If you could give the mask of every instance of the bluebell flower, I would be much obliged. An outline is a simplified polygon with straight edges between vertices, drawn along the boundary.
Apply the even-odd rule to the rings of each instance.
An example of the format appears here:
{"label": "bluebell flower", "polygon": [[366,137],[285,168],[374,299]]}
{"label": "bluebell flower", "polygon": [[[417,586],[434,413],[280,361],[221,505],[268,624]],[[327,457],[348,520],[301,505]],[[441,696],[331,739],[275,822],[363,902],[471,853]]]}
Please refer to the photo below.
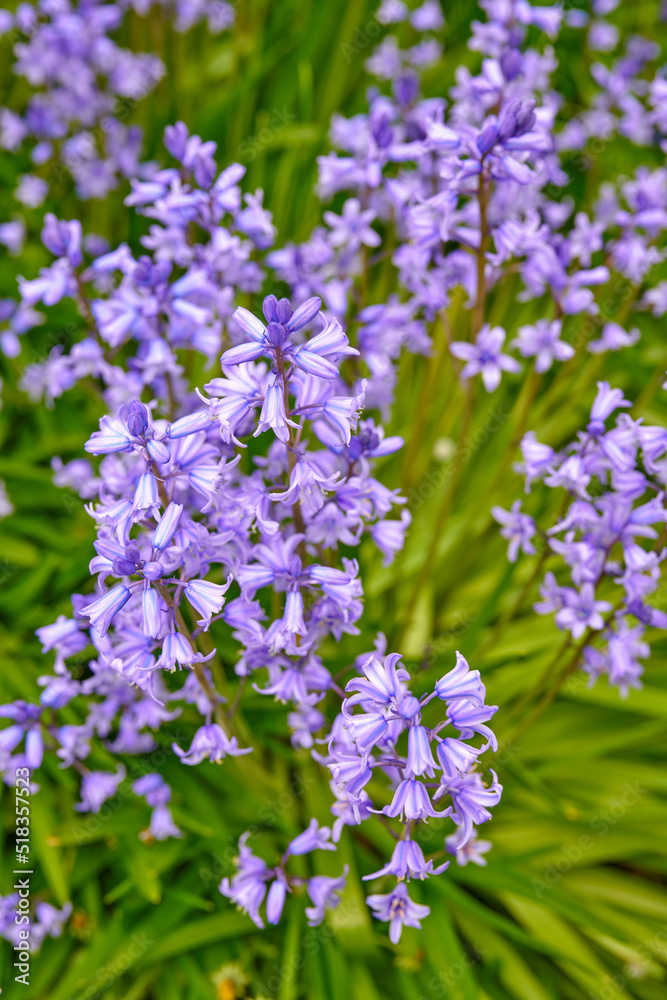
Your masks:
{"label": "bluebell flower", "polygon": [[518,500],[513,503],[509,512],[496,505],[491,508],[491,513],[495,520],[502,525],[500,535],[509,541],[508,556],[509,562],[515,562],[519,549],[529,555],[535,554],[535,549],[532,540],[537,532],[536,525],[530,516],[521,512],[522,501]]}
{"label": "bluebell flower", "polygon": [[268,923],[272,925],[278,924],[281,917],[288,888],[286,878],[282,872],[278,872],[278,876],[269,888],[266,905],[266,918]]}
{"label": "bluebell flower", "polygon": [[279,366],[292,364],[304,371],[320,378],[336,378],[339,371],[331,359],[358,353],[349,343],[338,322],[334,320],[321,332],[301,346],[297,346],[290,337],[307,325],[320,313],[321,300],[315,296],[309,299],[293,311],[288,299],[278,300],[271,294],[264,301],[263,309],[268,327],[242,306],[235,310],[234,319],[251,342],[231,348],[225,352],[221,360],[221,365],[235,365],[254,360],[264,355],[272,359],[274,371],[279,371]]}
{"label": "bluebell flower", "polygon": [[220,613],[225,601],[224,595],[231,585],[232,579],[231,573],[225,584],[217,584],[204,580],[192,580],[187,583],[184,592],[186,597],[191,605],[202,617],[197,624],[208,628],[213,615]]}
{"label": "bluebell flower", "polygon": [[[0,706],[0,718],[7,718],[13,720],[13,724],[0,732],[0,756],[4,758],[12,753],[25,737],[25,751],[24,758],[26,766],[33,770],[37,769],[42,763],[44,748],[40,717],[42,710],[39,705],[32,705],[20,699],[12,703]],[[6,762],[2,760],[2,767],[6,767]]]}
{"label": "bluebell flower", "polygon": [[81,802],[75,805],[75,809],[81,812],[87,812],[98,813],[104,802],[115,795],[119,786],[125,778],[126,771],[123,765],[118,765],[116,773],[101,771],[90,771],[83,775],[81,787]]}
{"label": "bluebell flower", "polygon": [[445,844],[446,848],[451,854],[455,855],[456,861],[459,866],[464,866],[471,863],[481,866],[487,866],[487,859],[483,856],[491,849],[492,845],[490,841],[482,840],[477,838],[473,835],[465,843],[461,843],[461,833],[459,830],[445,838]]}
{"label": "bluebell flower", "polygon": [[457,698],[447,704],[447,719],[455,728],[459,730],[461,739],[469,739],[476,733],[483,735],[487,741],[482,749],[485,750],[490,746],[497,751],[497,740],[494,733],[486,724],[498,710],[496,706],[486,706],[481,702],[469,700],[465,698]]}
{"label": "bluebell flower", "polygon": [[493,783],[487,788],[478,772],[473,772],[453,778],[443,778],[443,784],[435,796],[447,794],[451,796],[453,804],[453,818],[457,824],[458,846],[464,846],[474,833],[474,826],[486,822],[492,818],[490,809],[500,801],[502,790],[495,773],[492,769]]}
{"label": "bluebell flower", "polygon": [[229,736],[218,723],[209,723],[198,729],[187,752],[182,750],[176,743],[172,744],[173,750],[185,765],[196,765],[206,759],[219,764],[226,755],[239,756],[252,752],[252,748],[239,748],[237,738]]}
{"label": "bluebell flower", "polygon": [[179,838],[184,836],[183,831],[178,828],[175,823],[170,809],[166,806],[156,806],[152,811],[149,827],[139,835],[141,840],[151,840],[162,841],[171,838]]}
{"label": "bluebell flower", "polygon": [[419,780],[412,778],[405,778],[398,786],[395,792],[391,803],[383,808],[381,812],[390,817],[399,817],[403,820],[425,820],[431,817],[443,817],[451,814],[451,806],[439,812],[435,809],[429,796],[428,789]]}
{"label": "bluebell flower", "polygon": [[342,873],[339,877],[315,876],[309,879],[307,883],[307,891],[314,906],[306,907],[305,912],[310,927],[318,926],[324,920],[327,909],[335,909],[340,903],[339,895],[345,887],[349,866],[345,865]]}
{"label": "bluebell flower", "polygon": [[257,927],[264,928],[264,923],[259,913],[259,909],[266,894],[266,883],[272,874],[262,859],[254,855],[246,845],[250,834],[246,831],[239,840],[239,856],[236,860],[237,870],[231,880],[225,876],[220,884],[219,889],[222,894],[233,901],[239,909],[248,914]]}
{"label": "bluebell flower", "polygon": [[405,776],[411,778],[426,775],[433,778],[437,766],[430,748],[431,734],[423,725],[414,725],[408,731],[408,751]]}
{"label": "bluebell flower", "polygon": [[449,867],[449,860],[434,869],[433,861],[426,862],[422,849],[416,841],[407,838],[398,841],[395,846],[391,860],[382,868],[376,872],[363,876],[362,880],[369,880],[381,877],[385,875],[393,875],[400,879],[418,878],[422,880],[432,875],[438,875]]}
{"label": "bluebell flower", "polygon": [[131,597],[131,592],[124,584],[118,584],[99,598],[81,609],[81,613],[88,617],[100,636],[106,635],[111,623],[118,612],[124,607]]}
{"label": "bluebell flower", "polygon": [[427,906],[415,903],[410,899],[405,883],[399,883],[392,892],[384,895],[377,894],[366,897],[366,901],[373,911],[373,915],[378,919],[390,923],[389,936],[392,943],[397,944],[400,939],[403,927],[406,926],[421,929],[420,921],[429,915],[431,909]]}
{"label": "bluebell flower", "polygon": [[474,344],[463,341],[453,342],[450,346],[451,353],[456,357],[466,362],[460,378],[467,379],[481,373],[485,389],[490,393],[499,387],[503,371],[517,373],[520,369],[520,364],[513,358],[501,352],[506,335],[505,331],[500,327],[491,327],[486,323],[479,332]]}
{"label": "bluebell flower", "polygon": [[284,857],[302,855],[317,849],[330,850],[336,850],[336,845],[330,842],[331,832],[330,827],[320,827],[316,819],[311,819],[308,828],[291,841],[286,850]]}
{"label": "bluebell flower", "polygon": [[452,699],[464,698],[477,703],[483,705],[486,694],[485,688],[481,681],[479,670],[471,671],[467,661],[460,652],[456,650],[456,663],[454,668],[435,683],[435,694],[442,700],[448,701]]}
{"label": "bluebell flower", "polygon": [[159,552],[167,548],[178,528],[179,523],[183,510],[183,505],[171,501],[161,516],[158,525],[153,535],[152,542],[153,548]]}

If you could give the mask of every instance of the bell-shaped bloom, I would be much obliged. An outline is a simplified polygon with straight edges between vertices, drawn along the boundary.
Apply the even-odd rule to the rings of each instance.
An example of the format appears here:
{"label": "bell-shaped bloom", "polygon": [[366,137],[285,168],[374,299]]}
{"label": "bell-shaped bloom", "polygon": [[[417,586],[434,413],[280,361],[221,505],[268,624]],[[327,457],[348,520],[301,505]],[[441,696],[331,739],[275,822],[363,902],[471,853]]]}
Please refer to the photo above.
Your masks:
{"label": "bell-shaped bloom", "polygon": [[434,777],[437,765],[431,752],[429,731],[423,725],[415,725],[408,730],[408,751],[405,775],[410,778],[420,776],[425,774],[429,777]]}
{"label": "bell-shaped bloom", "polygon": [[316,819],[312,818],[310,822],[308,828],[290,842],[285,853],[285,857],[303,855],[317,849],[330,850],[336,850],[336,845],[330,842],[331,830],[329,827],[320,827]]}
{"label": "bell-shaped bloom", "polygon": [[410,899],[405,883],[399,883],[391,893],[383,895],[377,894],[366,897],[366,901],[373,911],[373,915],[378,919],[389,923],[389,936],[392,943],[396,944],[400,939],[403,927],[405,926],[421,929],[420,921],[429,915],[431,909],[427,906],[415,903]]}
{"label": "bell-shaped bloom", "polygon": [[251,752],[253,748],[239,748],[236,737],[230,737],[218,723],[210,723],[198,729],[187,752],[181,749],[176,743],[172,744],[173,750],[184,764],[195,765],[206,759],[219,764],[225,756],[240,756]]}
{"label": "bell-shaped bloom", "polygon": [[170,502],[163,513],[155,530],[152,541],[153,548],[158,551],[162,551],[168,546],[177,530],[183,510],[183,505],[178,503]]}
{"label": "bell-shaped bloom", "polygon": [[81,614],[85,615],[101,636],[105,635],[114,617],[125,605],[129,600],[131,596],[130,590],[122,584],[118,584],[95,601],[81,608]]}
{"label": "bell-shaped bloom", "polygon": [[160,602],[157,592],[151,588],[146,588],[142,594],[142,627],[144,635],[149,638],[157,639],[161,637],[161,623]]}
{"label": "bell-shaped bloom", "polygon": [[419,780],[412,778],[405,778],[398,786],[395,792],[391,803],[383,808],[381,812],[390,817],[400,817],[402,821],[407,820],[424,820],[430,817],[441,817],[449,815],[451,811],[451,807],[439,812],[434,808],[428,793],[428,789]]}
{"label": "bell-shaped bloom", "polygon": [[267,922],[272,925],[278,924],[283,910],[287,889],[287,883],[281,872],[278,877],[271,885],[268,893],[266,905],[266,914]]}
{"label": "bell-shaped bloom", "polygon": [[390,861],[382,868],[376,872],[362,877],[362,880],[370,880],[389,874],[401,879],[419,878],[421,881],[429,876],[439,874],[448,868],[449,860],[436,868],[434,868],[433,861],[426,862],[422,849],[416,842],[408,838],[397,842]]}
{"label": "bell-shaped bloom", "polygon": [[306,907],[305,912],[310,927],[319,925],[324,919],[327,909],[334,909],[339,905],[340,899],[339,895],[345,887],[349,866],[345,865],[343,872],[339,877],[315,876],[309,879],[307,885],[307,891],[313,903],[313,907]]}
{"label": "bell-shaped bloom", "polygon": [[456,666],[435,683],[435,694],[442,700],[448,701],[452,699],[465,698],[483,705],[486,694],[485,688],[481,681],[479,670],[471,671],[467,660],[456,650]]}
{"label": "bell-shaped bloom", "polygon": [[88,812],[97,813],[105,801],[115,795],[119,785],[125,779],[126,773],[124,766],[119,765],[115,774],[110,772],[90,771],[84,775],[81,787],[81,802],[75,805],[75,809],[81,812]]}
{"label": "bell-shaped bloom", "polygon": [[198,621],[198,625],[208,627],[213,615],[219,614],[225,602],[224,596],[233,581],[230,574],[225,584],[218,584],[204,580],[190,580],[185,588],[185,595],[192,606],[202,617]]}

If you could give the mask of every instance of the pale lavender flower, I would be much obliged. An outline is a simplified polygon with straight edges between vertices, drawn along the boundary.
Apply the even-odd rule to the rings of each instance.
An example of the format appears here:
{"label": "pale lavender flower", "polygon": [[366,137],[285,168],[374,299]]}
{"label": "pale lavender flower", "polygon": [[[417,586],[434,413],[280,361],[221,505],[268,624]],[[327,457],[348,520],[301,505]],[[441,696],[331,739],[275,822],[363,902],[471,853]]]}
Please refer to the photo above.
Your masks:
{"label": "pale lavender flower", "polygon": [[500,326],[492,327],[485,323],[480,331],[474,344],[459,341],[453,342],[450,346],[451,353],[456,357],[466,362],[461,373],[462,378],[467,379],[481,373],[486,392],[492,392],[499,387],[503,371],[517,373],[521,368],[515,359],[501,352],[506,336],[505,332]]}
{"label": "pale lavender flower", "polygon": [[508,554],[507,559],[515,563],[519,550],[528,555],[535,554],[536,550],[532,541],[537,532],[536,526],[533,519],[528,515],[521,512],[522,501],[518,500],[513,503],[509,512],[498,506],[491,507],[491,514],[498,523],[502,525],[500,535],[509,541]]}
{"label": "pale lavender flower", "polygon": [[572,358],[575,353],[574,348],[560,339],[562,324],[560,320],[539,320],[533,325],[522,326],[518,329],[517,338],[512,342],[511,346],[517,349],[523,357],[535,357],[535,371],[539,373],[545,372],[550,369],[554,360],[561,361],[566,361]]}
{"label": "pale lavender flower", "polygon": [[409,897],[407,888],[404,883],[399,883],[392,892],[385,895],[372,895],[367,897],[366,901],[373,911],[373,916],[382,921],[388,921],[390,925],[389,936],[392,943],[397,944],[400,939],[403,927],[406,926],[421,929],[420,921],[428,916],[430,912],[430,907],[415,903]]}

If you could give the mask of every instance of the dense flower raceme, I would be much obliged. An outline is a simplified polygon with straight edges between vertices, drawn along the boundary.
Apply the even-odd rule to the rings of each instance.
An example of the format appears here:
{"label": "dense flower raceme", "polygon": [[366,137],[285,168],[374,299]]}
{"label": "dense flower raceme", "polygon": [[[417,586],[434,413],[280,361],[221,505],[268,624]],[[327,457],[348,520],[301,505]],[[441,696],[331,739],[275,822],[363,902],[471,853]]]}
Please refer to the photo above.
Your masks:
{"label": "dense flower raceme", "polygon": [[[631,405],[620,390],[600,381],[588,424],[573,443],[558,451],[538,441],[530,431],[522,441],[523,462],[519,469],[525,474],[527,493],[535,481],[565,494],[566,506],[561,509],[556,524],[540,532],[548,547],[567,566],[567,584],[560,573],[547,572],[534,610],[541,614],[554,613],[557,626],[581,642],[582,664],[592,683],[603,674],[625,695],[629,688],[639,687],[643,660],[651,651],[644,637],[647,628],[667,629],[667,614],[650,603],[661,584],[661,565],[666,555],[665,540],[667,469],[667,429],[632,419],[625,410]],[[538,527],[517,501],[509,512],[495,507],[491,513],[503,525],[501,532],[509,541],[509,559],[516,560],[519,549],[532,556]],[[615,413],[615,425],[608,426]]]}
{"label": "dense flower raceme", "polygon": [[[494,741],[480,677],[458,656],[455,669],[421,697],[410,692],[408,672],[383,647],[357,661],[357,676],[341,692],[321,657],[326,638],[358,634],[363,592],[354,551],[368,534],[388,562],[401,547],[410,519],[402,497],[375,478],[376,461],[403,446],[377,422],[391,417],[400,352],[430,353],[429,324],[462,287],[471,318],[451,333],[449,348],[464,381],[479,376],[489,393],[522,368],[517,357],[533,360],[537,376],[572,358],[583,342],[593,354],[632,347],[640,333],[597,303],[621,276],[641,305],[660,317],[667,309],[665,288],[649,283],[667,230],[667,171],[640,168],[632,179],[601,189],[592,218],[552,194],[568,184],[562,156],[584,148],[597,114],[618,115],[623,85],[646,109],[642,142],[661,143],[661,73],[646,88],[653,47],[635,40],[608,79],[617,96],[607,107],[594,107],[583,130],[559,121],[562,99],[552,85],[562,10],[517,0],[486,0],[487,21],[474,21],[469,48],[482,56],[479,73],[460,66],[449,97],[420,98],[420,74],[441,58],[442,11],[432,0],[411,11],[398,0],[385,0],[377,16],[382,25],[408,21],[421,40],[406,50],[390,34],[367,60],[375,79],[367,113],[332,120],[333,152],[319,160],[319,194],[343,199],[304,244],[280,246],[261,192],[241,194],[242,166],[217,171],[215,143],[190,134],[182,121],[165,130],[165,144],[175,166],[140,163],[135,135],[113,126],[112,149],[74,158],[81,195],[104,193],[119,172],[131,180],[125,204],[150,220],[140,255],[124,244],[110,251],[85,238],[80,223],[46,215],[41,239],[55,260],[37,276],[19,279],[20,301],[0,302],[1,349],[16,356],[22,335],[46,318],[41,311],[69,298],[87,326],[85,339],[25,369],[23,388],[50,404],[81,380],[96,380],[108,412],[85,447],[100,463],[53,461],[55,482],[78,490],[97,526],[94,593],[73,596],[73,615],[38,630],[45,651],[55,651],[55,674],[42,678],[41,703],[5,706],[0,746],[7,775],[18,765],[38,769],[45,746],[82,775],[80,811],[99,811],[127,774],[86,767],[97,739],[121,756],[151,750],[155,731],[185,708],[201,717],[189,746],[173,747],[185,767],[251,753],[219,691],[223,670],[208,632],[213,621],[229,626],[241,650],[235,674],[290,707],[287,720],[293,746],[309,749],[332,774],[332,830],[311,823],[271,868],[241,840],[238,870],[220,889],[259,922],[278,922],[286,896],[303,882],[289,870],[290,856],[335,848],[343,830],[381,814],[403,827],[391,859],[371,877],[397,877],[393,891],[368,896],[368,904],[396,941],[403,925],[418,926],[428,909],[410,899],[404,882],[443,870],[418,846],[419,823],[450,815],[456,828],[445,844],[458,863],[484,863],[489,844],[474,837],[501,793],[495,774],[485,781],[475,762]],[[544,602],[584,648],[592,674],[605,670],[624,688],[636,682],[644,625],[660,625],[660,613],[643,602],[657,579],[661,551],[638,545],[662,518],[662,431],[622,418],[612,431],[604,423],[623,400],[604,386],[584,436],[559,455],[527,434],[523,445],[526,476],[575,495],[550,543],[572,569],[572,587],[548,582]],[[34,135],[40,158],[80,137],[141,72],[142,58],[112,48],[108,83],[101,83],[87,39],[105,37],[119,16],[116,6],[90,4],[73,16],[65,5],[19,15],[41,94],[24,118],[5,111],[2,142],[9,148]],[[81,25],[82,82],[95,78],[83,122],[53,102],[70,93],[58,51],[69,24]],[[545,314],[515,331],[486,322],[486,297],[500,282],[520,282],[520,296]],[[168,785],[149,774],[132,786],[153,811],[145,838],[178,836]],[[337,903],[346,873],[305,879],[311,924]],[[534,549],[533,521],[516,506],[499,513],[512,556]],[[396,292],[383,302],[370,302],[368,277],[390,245]],[[601,3],[591,24],[567,16],[599,52],[612,43]],[[221,368],[194,394],[184,363],[193,350]],[[22,239],[20,222],[0,226],[0,241],[18,253]],[[75,700],[85,708],[83,722],[60,724],[57,712]],[[269,295],[254,309],[268,277],[289,287],[290,299]],[[85,678],[75,680],[67,661],[94,649]],[[598,589],[615,579],[626,600],[619,608]],[[28,176],[22,200],[37,205],[41,186]],[[206,7],[178,5],[180,23]],[[593,632],[607,636],[603,650],[590,643]],[[576,317],[580,336],[569,342]]]}
{"label": "dense flower raceme", "polygon": [[[337,365],[355,353],[337,320],[325,321],[316,297],[294,310],[287,300],[268,295],[264,302],[265,323],[243,308],[236,311],[236,323],[249,339],[222,354],[223,374],[206,385],[199,408],[173,422],[158,418],[138,399],[122,406],[114,417],[104,417],[86,445],[87,452],[102,456],[97,503],[87,507],[98,526],[97,554],[89,566],[99,583],[93,597],[74,596],[75,617],[38,630],[45,649],[56,648],[56,674],[45,679],[41,706],[18,704],[4,710],[14,723],[3,734],[7,755],[25,742],[24,754],[7,758],[34,768],[41,762],[43,729],[55,743],[63,766],[76,766],[83,772],[80,811],[98,812],[126,775],[121,765],[116,772],[92,771],[83,764],[97,735],[118,753],[140,753],[154,746],[150,729],[177,715],[179,703],[194,704],[203,718],[189,748],[173,747],[185,766],[249,753],[233,733],[216,686],[216,652],[203,653],[197,639],[222,617],[243,647],[236,671],[243,678],[268,667],[268,685],[257,689],[294,706],[287,719],[295,746],[312,747],[326,721],[318,703],[338,689],[317,652],[324,637],[357,632],[362,593],[356,561],[343,557],[339,568],[324,556],[342,543],[354,546],[367,531],[390,559],[408,522],[386,517],[404,498],[387,490],[371,475],[373,460],[402,446],[400,439],[386,438],[372,420],[359,421],[364,389],[348,391]],[[270,870],[241,844],[239,873],[221,889],[260,922],[258,908],[269,880],[266,920],[275,924],[294,881],[283,868],[287,857],[321,847],[334,849],[342,825],[353,825],[371,813],[370,798],[364,790],[376,765],[397,781],[392,803],[381,811],[408,824],[390,865],[376,874],[426,876],[443,870],[424,860],[411,828],[428,817],[451,815],[461,832],[456,848],[466,846],[501,794],[496,778],[488,789],[474,767],[479,754],[496,740],[486,724],[495,710],[484,707],[484,687],[462,658],[432,693],[418,700],[407,689],[408,676],[390,655],[383,665],[373,657],[361,665],[365,680],[351,681],[329,740],[329,755],[317,757],[331,769],[336,821],[333,845],[315,823],[288,847],[280,867]],[[136,781],[133,788],[154,808],[148,834],[158,839],[180,835],[167,806],[171,794],[157,774]],[[46,723],[40,715],[65,707],[79,694],[91,695],[88,718],[79,726]],[[306,886],[314,906],[308,917],[317,923],[345,880],[318,877]],[[242,438],[271,431],[273,441],[248,475],[239,471]],[[75,681],[66,663],[90,642],[97,649],[89,680]],[[390,905],[392,940],[420,909],[398,891],[396,905]],[[447,718],[431,729],[422,724],[422,711],[435,696],[447,704]],[[280,596],[281,612],[270,617],[255,596],[269,586]],[[436,769],[443,773],[432,798],[422,776],[434,777]],[[165,682],[165,675],[186,668],[185,683]],[[407,758],[400,758],[395,745],[406,730]],[[316,323],[322,328],[297,344],[298,334]],[[487,740],[480,749],[463,742],[478,733]],[[432,802],[449,795],[453,804],[439,811]],[[459,737],[440,737],[440,731],[451,724]],[[233,580],[240,593],[225,604]],[[368,898],[380,919],[386,911]]]}
{"label": "dense flower raceme", "polygon": [[[458,652],[456,666],[435,684],[435,690],[418,698],[410,692],[408,671],[398,665],[401,657],[393,653],[381,658],[379,647],[374,655],[358,658],[359,677],[348,682],[341,712],[332,725],[326,757],[315,754],[332,772],[331,789],[335,796],[333,829],[319,828],[316,820],[289,845],[279,866],[270,869],[246,847],[248,835],[241,837],[236,875],[222,880],[221,891],[247,912],[258,926],[264,926],[259,909],[266,895],[266,920],[274,924],[279,918],[286,892],[303,882],[315,906],[306,912],[312,925],[323,918],[325,906],[334,906],[346,872],[338,879],[319,876],[307,880],[289,875],[284,868],[290,856],[318,849],[334,850],[344,827],[360,825],[378,813],[404,824],[389,862],[375,872],[363,876],[365,881],[391,875],[399,881],[387,895],[369,895],[367,902],[378,919],[389,922],[391,941],[397,943],[404,925],[418,927],[430,908],[411,901],[405,881],[441,874],[450,865],[448,860],[434,868],[434,860],[426,860],[415,835],[419,825],[433,817],[451,817],[457,828],[447,844],[452,853],[475,850],[475,827],[491,818],[490,808],[498,803],[502,790],[493,771],[491,784],[486,784],[477,768],[478,757],[490,746],[497,750],[496,739],[487,724],[497,709],[485,705],[485,690],[478,671],[472,671]],[[376,809],[367,788],[376,769],[382,772],[392,791],[391,802]],[[446,704],[445,716],[431,728],[424,722],[433,699]],[[467,741],[478,735],[483,739],[480,747]]]}

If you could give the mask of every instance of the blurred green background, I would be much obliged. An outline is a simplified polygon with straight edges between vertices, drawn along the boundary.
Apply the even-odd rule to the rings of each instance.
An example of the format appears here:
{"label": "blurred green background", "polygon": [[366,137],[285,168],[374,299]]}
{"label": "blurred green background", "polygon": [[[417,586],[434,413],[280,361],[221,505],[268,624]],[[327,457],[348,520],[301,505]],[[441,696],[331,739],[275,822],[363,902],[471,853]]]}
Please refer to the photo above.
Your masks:
{"label": "blurred green background", "polygon": [[[60,940],[49,940],[33,959],[30,988],[14,985],[10,949],[2,942],[2,995],[56,1000],[231,1000],[235,997],[453,1000],[662,1000],[667,994],[666,796],[667,642],[656,642],[643,689],[623,700],[603,682],[589,690],[579,673],[550,689],[568,654],[552,619],[537,617],[530,607],[547,563],[523,557],[512,567],[488,510],[496,502],[507,508],[522,492],[522,479],[512,471],[517,439],[527,427],[554,447],[569,441],[584,420],[600,377],[622,387],[647,422],[664,423],[667,411],[660,388],[667,361],[663,323],[643,311],[634,318],[643,338],[633,351],[596,359],[585,352],[543,378],[531,403],[531,380],[508,379],[493,397],[477,392],[471,424],[462,431],[462,394],[446,356],[403,358],[392,432],[406,436],[405,452],[384,461],[379,478],[409,495],[413,521],[405,552],[386,570],[371,542],[361,550],[366,599],[363,635],[324,650],[333,673],[347,666],[382,630],[413,672],[419,694],[452,666],[457,647],[482,674],[497,713],[501,747],[493,763],[506,790],[482,836],[494,842],[487,868],[454,866],[416,891],[432,910],[421,933],[407,930],[396,948],[365,908],[359,877],[391,849],[390,837],[378,823],[344,835],[337,855],[317,857],[317,872],[336,875],[346,862],[352,871],[341,907],[322,928],[307,929],[301,900],[289,900],[281,926],[262,933],[218,894],[217,885],[231,870],[239,833],[257,830],[253,848],[269,859],[314,816],[326,823],[330,799],[325,771],[288,745],[284,708],[247,691],[242,718],[249,731],[261,731],[263,750],[248,758],[185,769],[170,753],[171,741],[187,742],[196,721],[186,714],[166,726],[154,755],[128,760],[121,805],[93,818],[75,814],[79,779],[48,758],[40,772],[41,792],[32,799],[33,891],[58,906],[71,899],[75,912]],[[315,157],[326,150],[329,116],[363,111],[367,84],[364,63],[377,41],[372,3],[322,0],[240,0],[235,29],[214,39],[201,27],[181,37],[155,15],[129,18],[120,38],[134,49],[159,52],[167,66],[166,80],[128,115],[145,128],[148,155],[160,157],[163,125],[179,118],[218,146],[219,166],[238,159],[248,167],[243,190],[263,188],[282,242],[305,239],[322,215],[314,187]],[[50,459],[79,457],[102,412],[96,392],[79,386],[49,409],[28,402],[17,386],[22,367],[80,336],[76,318],[65,306],[53,310],[13,362],[1,357],[4,407],[0,413],[1,471],[17,513],[0,522],[0,680],[3,698],[35,700],[51,659],[42,657],[33,630],[70,611],[69,594],[89,587],[93,526],[78,497],[51,485]],[[115,242],[139,239],[146,223],[122,208],[123,189],[103,203],[79,203],[64,179],[46,206]],[[665,156],[615,138],[582,169],[572,168],[568,196],[589,209],[600,181],[631,173],[638,163],[661,166]],[[158,768],[174,791],[174,815],[186,838],[154,845],[138,841],[149,811],[128,794],[132,777]],[[458,64],[480,65],[465,46],[475,5],[448,2],[445,56],[425,77],[426,94],[446,94]],[[584,106],[594,89],[580,35],[565,31],[555,83],[565,96],[563,118]],[[21,262],[2,257],[0,294],[13,294],[16,271],[32,276],[49,258],[39,243],[42,209],[25,212],[32,234]],[[489,318],[508,329],[545,314],[548,302],[519,304],[511,281],[490,298]],[[666,44],[656,2],[624,3],[614,17],[626,36],[638,32]],[[0,161],[3,218],[16,211],[10,194],[28,162],[5,154]],[[0,893],[11,890],[13,796],[2,790],[7,848],[1,868]],[[10,77],[5,39],[0,50],[1,104],[20,99],[20,84]],[[380,301],[394,288],[392,268],[385,264],[371,274],[370,301]],[[627,316],[635,290],[615,284],[607,318]],[[213,633],[234,687],[235,646],[223,626]],[[438,851],[451,826],[436,820],[421,835],[425,850]],[[544,525],[553,522],[554,500],[536,490],[529,508]],[[454,329],[468,320],[456,301],[449,315]],[[100,768],[112,766],[112,757],[98,748],[91,759]],[[62,721],[80,722],[80,708],[69,706]],[[450,457],[459,444],[464,455],[454,471]],[[440,350],[444,332],[436,326],[433,339]]]}

